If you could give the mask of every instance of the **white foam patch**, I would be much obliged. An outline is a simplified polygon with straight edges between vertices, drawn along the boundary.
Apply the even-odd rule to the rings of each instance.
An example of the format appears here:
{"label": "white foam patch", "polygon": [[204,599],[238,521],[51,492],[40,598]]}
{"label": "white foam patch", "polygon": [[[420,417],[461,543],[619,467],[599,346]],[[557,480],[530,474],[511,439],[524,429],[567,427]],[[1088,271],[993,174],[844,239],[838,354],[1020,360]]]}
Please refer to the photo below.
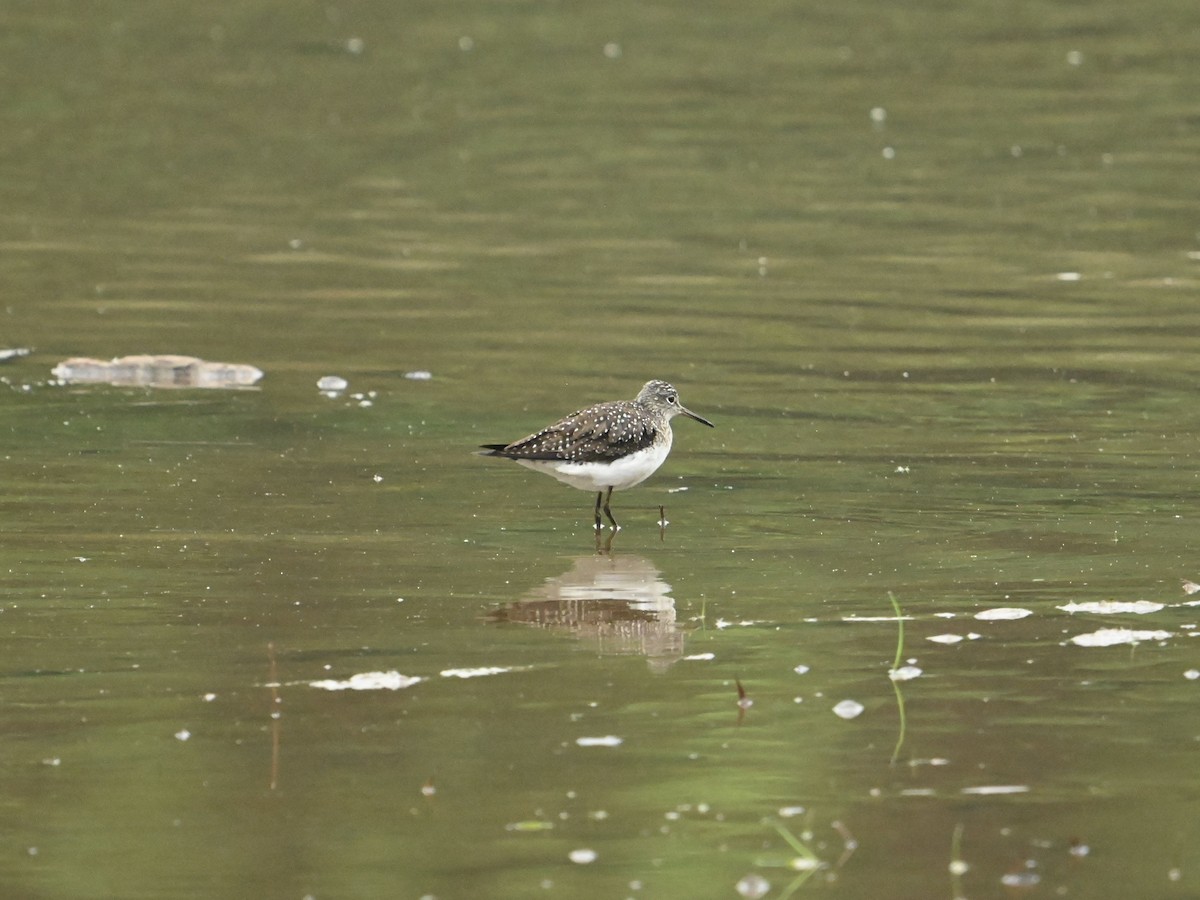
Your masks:
{"label": "white foam patch", "polygon": [[1060,610],[1070,613],[1075,613],[1079,612],[1105,615],[1116,614],[1146,614],[1156,612],[1165,608],[1164,604],[1151,601],[1107,601],[1073,602],[1056,607]]}
{"label": "white foam patch", "polygon": [[484,677],[516,671],[524,671],[531,667],[523,666],[514,666],[508,667],[495,666],[491,667],[457,668],[443,670],[439,673],[441,677],[467,679],[467,678]]}
{"label": "white foam patch", "polygon": [[369,690],[397,690],[407,688],[419,683],[424,679],[414,676],[406,676],[396,671],[358,673],[345,680],[337,680],[333,679],[309,682],[310,687],[331,691],[350,690],[362,691]]}
{"label": "white foam patch", "polygon": [[1002,607],[983,610],[975,614],[974,618],[978,620],[992,621],[1003,620],[1016,620],[1024,618],[1032,614],[1032,611],[1024,608]]}
{"label": "white foam patch", "polygon": [[1161,630],[1138,630],[1123,628],[1110,628],[1072,637],[1068,642],[1077,646],[1090,647],[1104,647],[1127,644],[1132,644],[1155,641],[1165,641],[1172,637],[1172,632]]}

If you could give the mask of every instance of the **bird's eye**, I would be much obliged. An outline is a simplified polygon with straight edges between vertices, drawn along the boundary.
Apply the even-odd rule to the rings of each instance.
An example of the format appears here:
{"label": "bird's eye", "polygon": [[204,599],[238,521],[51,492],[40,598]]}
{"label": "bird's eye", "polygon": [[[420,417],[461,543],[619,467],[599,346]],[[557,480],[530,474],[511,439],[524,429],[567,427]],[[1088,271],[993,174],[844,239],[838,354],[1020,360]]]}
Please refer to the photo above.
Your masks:
{"label": "bird's eye", "polygon": [[678,401],[676,395],[672,394],[668,394],[666,399],[669,404],[674,404]]}

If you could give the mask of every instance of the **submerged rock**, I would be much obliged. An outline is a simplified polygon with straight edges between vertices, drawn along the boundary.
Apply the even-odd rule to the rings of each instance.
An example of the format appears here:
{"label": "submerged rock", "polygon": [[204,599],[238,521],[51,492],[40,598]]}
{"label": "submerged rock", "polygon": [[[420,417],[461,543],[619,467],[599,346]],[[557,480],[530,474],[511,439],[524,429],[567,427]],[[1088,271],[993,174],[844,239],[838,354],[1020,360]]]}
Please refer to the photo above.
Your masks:
{"label": "submerged rock", "polygon": [[264,376],[262,371],[250,365],[207,361],[192,357],[176,355],[133,355],[105,361],[89,358],[72,358],[58,364],[51,372],[60,380],[71,383],[96,383],[158,387],[236,388],[253,386]]}

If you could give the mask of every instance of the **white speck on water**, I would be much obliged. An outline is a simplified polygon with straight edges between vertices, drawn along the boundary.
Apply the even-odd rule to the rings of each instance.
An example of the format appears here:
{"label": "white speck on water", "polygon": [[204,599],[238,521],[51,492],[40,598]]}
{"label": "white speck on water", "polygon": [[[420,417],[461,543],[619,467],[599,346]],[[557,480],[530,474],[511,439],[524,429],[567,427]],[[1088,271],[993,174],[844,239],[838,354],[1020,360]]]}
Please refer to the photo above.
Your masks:
{"label": "white speck on water", "polygon": [[683,661],[709,661],[715,659],[715,653],[709,652],[705,653],[702,653],[690,655],[683,657]]}
{"label": "white speck on water", "polygon": [[354,55],[359,55],[363,53],[365,49],[365,41],[362,39],[357,37],[353,37],[346,40],[345,47],[348,52]]}
{"label": "white speck on water", "polygon": [[895,158],[896,152],[894,148],[890,146],[883,148],[882,157],[887,160],[891,160]]}
{"label": "white speck on water", "polygon": [[191,738],[191,733],[186,728],[175,733],[174,737],[181,742],[186,741]]}
{"label": "white speck on water", "polygon": [[1033,871],[1024,871],[1026,872],[1007,873],[1002,876],[1000,880],[1003,885],[1007,887],[1020,888],[1031,888],[1040,883],[1040,875]]}
{"label": "white speck on water", "polygon": [[464,35],[458,39],[458,46],[461,52],[471,52],[475,47],[475,42],[470,36]]}
{"label": "white speck on water", "polygon": [[982,786],[965,787],[961,789],[961,793],[971,795],[989,796],[996,795],[1003,795],[1025,793],[1029,792],[1030,788],[1026,785],[980,785]]}
{"label": "white speck on water", "polygon": [[689,489],[687,486],[681,486],[679,487],[671,488],[667,489],[667,493],[672,494],[676,493],[685,492]]}
{"label": "white speck on water", "polygon": [[758,900],[766,895],[770,890],[770,882],[762,876],[754,872],[745,876],[736,883],[736,890],[740,896],[749,900]]}
{"label": "white speck on water", "polygon": [[317,383],[318,390],[329,395],[335,396],[340,392],[346,390],[348,386],[348,381],[344,378],[334,375],[327,375],[320,378]]}
{"label": "white speck on water", "polygon": [[808,673],[810,671],[810,667],[803,664],[799,664],[792,669],[796,674],[801,675]]}
{"label": "white speck on water", "polygon": [[50,758],[45,758],[41,761],[43,765],[51,767],[57,767],[61,766],[61,757],[48,757]]}
{"label": "white speck on water", "polygon": [[1066,60],[1069,65],[1076,66],[1082,65],[1084,58],[1083,53],[1078,50],[1070,50],[1066,55]]}
{"label": "white speck on water", "polygon": [[869,113],[870,120],[877,125],[881,125],[886,122],[887,116],[886,108],[876,106],[872,108]]}
{"label": "white speck on water", "polygon": [[621,45],[615,42],[610,42],[605,44],[603,50],[604,56],[610,59],[617,59],[621,58],[623,51]]}
{"label": "white speck on water", "polygon": [[432,373],[425,370],[415,370],[404,373],[404,378],[411,380],[423,381],[432,379]]}
{"label": "white speck on water", "polygon": [[383,480],[383,476],[377,473],[372,476],[372,480],[376,483],[381,483]]}
{"label": "white speck on water", "polygon": [[789,818],[805,814],[807,810],[805,806],[786,806],[779,809],[777,814],[782,818]]}
{"label": "white speck on water", "polygon": [[569,859],[574,863],[583,865],[592,863],[598,858],[598,854],[593,850],[589,848],[580,848],[571,851],[568,855]]}
{"label": "white speck on water", "polygon": [[1063,282],[1078,282],[1082,280],[1082,274],[1078,272],[1060,272],[1055,275],[1056,280]]}
{"label": "white speck on water", "polygon": [[1032,611],[1024,608],[1004,607],[1000,607],[983,610],[975,614],[974,618],[978,620],[990,621],[1007,620],[1016,620],[1024,618],[1032,614]]}
{"label": "white speck on water", "polygon": [[853,700],[847,699],[840,702],[833,707],[833,712],[841,718],[848,720],[858,717],[864,711],[865,707],[860,703]]}
{"label": "white speck on water", "polygon": [[203,699],[207,702],[212,702],[219,696],[215,693],[210,692],[203,695]]}
{"label": "white speck on water", "polygon": [[612,735],[604,735],[606,736],[581,737],[577,738],[575,742],[579,747],[616,747],[623,744],[623,738]]}
{"label": "white speck on water", "polygon": [[1189,669],[1183,673],[1184,677],[1189,680],[1196,680],[1200,679],[1200,670],[1196,669]]}
{"label": "white speck on water", "polygon": [[953,874],[959,876],[966,874],[970,867],[964,860],[953,860],[949,865],[949,871]]}
{"label": "white speck on water", "polygon": [[917,666],[907,665],[889,671],[889,677],[894,681],[905,681],[914,679],[923,675],[923,670]]}

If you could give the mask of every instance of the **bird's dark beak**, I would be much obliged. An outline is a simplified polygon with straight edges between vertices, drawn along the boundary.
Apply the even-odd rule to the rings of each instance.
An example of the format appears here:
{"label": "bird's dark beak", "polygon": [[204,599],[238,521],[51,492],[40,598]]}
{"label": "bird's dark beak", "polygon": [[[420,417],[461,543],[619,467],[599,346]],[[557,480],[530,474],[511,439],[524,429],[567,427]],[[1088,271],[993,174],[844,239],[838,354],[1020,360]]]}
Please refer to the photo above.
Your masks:
{"label": "bird's dark beak", "polygon": [[679,412],[709,427],[715,427],[712,422],[692,412],[681,405],[679,407]]}

